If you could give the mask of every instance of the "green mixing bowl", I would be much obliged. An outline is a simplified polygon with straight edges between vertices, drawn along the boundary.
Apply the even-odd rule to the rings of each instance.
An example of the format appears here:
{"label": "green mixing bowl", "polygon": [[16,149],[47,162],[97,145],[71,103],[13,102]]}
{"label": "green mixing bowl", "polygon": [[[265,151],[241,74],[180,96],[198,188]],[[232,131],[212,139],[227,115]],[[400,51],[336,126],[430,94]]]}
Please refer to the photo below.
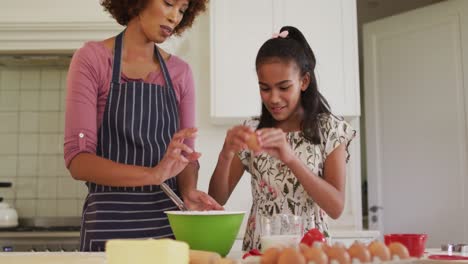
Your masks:
{"label": "green mixing bowl", "polygon": [[168,211],[164,212],[168,215],[169,222],[174,233],[176,240],[188,242],[190,249],[218,252],[223,257],[228,254],[235,240],[242,222],[245,212],[213,211]]}

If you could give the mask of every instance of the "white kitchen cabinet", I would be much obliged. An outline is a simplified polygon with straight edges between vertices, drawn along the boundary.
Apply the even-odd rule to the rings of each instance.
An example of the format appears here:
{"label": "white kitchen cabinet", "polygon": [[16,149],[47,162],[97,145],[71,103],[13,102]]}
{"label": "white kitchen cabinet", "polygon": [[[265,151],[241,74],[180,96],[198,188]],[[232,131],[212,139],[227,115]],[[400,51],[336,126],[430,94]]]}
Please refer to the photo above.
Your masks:
{"label": "white kitchen cabinet", "polygon": [[354,0],[260,0],[256,1],[240,0],[236,1],[218,0],[210,3],[211,21],[211,117],[214,122],[228,123],[259,114],[261,106],[255,69],[255,57],[260,46],[271,36],[272,32],[277,32],[283,25],[291,25],[296,27],[304,33],[317,58],[316,72],[320,90],[330,103],[334,113],[345,116],[360,116],[357,34],[356,4]]}
{"label": "white kitchen cabinet", "polygon": [[211,29],[211,114],[214,121],[221,121],[233,118],[244,118],[256,115],[260,112],[260,99],[258,91],[257,78],[255,68],[255,59],[258,48],[270,37],[273,27],[273,0],[238,0],[234,1],[226,0],[210,1]]}

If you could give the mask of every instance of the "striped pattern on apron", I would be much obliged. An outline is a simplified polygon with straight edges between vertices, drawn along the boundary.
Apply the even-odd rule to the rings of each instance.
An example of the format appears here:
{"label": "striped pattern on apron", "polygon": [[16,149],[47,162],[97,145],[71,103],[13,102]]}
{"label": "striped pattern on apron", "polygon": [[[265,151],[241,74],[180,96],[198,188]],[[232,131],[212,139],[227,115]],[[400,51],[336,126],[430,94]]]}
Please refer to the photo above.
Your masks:
{"label": "striped pattern on apron", "polygon": [[[140,82],[121,83],[121,60],[124,31],[115,38],[114,55],[112,71],[112,80],[101,126],[98,133],[97,155],[119,163],[150,167],[156,166],[163,157],[173,135],[179,128],[178,104],[170,76],[164,61],[155,45],[154,53],[159,62],[161,70],[164,76],[166,86]],[[164,210],[179,210],[176,206],[157,185],[133,187],[117,187],[105,186],[87,182],[89,192],[85,201],[82,218],[81,235],[81,251],[105,251],[105,243],[108,239],[143,238],[151,238],[174,237]],[[178,194],[176,177],[165,182]]]}

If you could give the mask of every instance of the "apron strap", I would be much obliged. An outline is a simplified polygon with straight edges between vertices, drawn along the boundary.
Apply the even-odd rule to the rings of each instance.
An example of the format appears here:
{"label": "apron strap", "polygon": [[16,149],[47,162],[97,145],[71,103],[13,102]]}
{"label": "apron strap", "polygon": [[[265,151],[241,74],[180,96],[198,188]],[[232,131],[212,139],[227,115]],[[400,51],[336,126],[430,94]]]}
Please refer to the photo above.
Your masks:
{"label": "apron strap", "polygon": [[114,57],[112,71],[112,83],[116,84],[120,84],[121,74],[121,58],[123,42],[123,35],[125,31],[124,29],[121,33],[116,36],[114,46]]}
{"label": "apron strap", "polygon": [[167,88],[171,90],[174,89],[173,84],[170,77],[169,72],[167,68],[163,58],[159,51],[158,47],[155,44],[154,49],[154,55],[155,53],[157,57],[160,65],[161,66],[161,70],[163,73],[164,78],[166,83]]}

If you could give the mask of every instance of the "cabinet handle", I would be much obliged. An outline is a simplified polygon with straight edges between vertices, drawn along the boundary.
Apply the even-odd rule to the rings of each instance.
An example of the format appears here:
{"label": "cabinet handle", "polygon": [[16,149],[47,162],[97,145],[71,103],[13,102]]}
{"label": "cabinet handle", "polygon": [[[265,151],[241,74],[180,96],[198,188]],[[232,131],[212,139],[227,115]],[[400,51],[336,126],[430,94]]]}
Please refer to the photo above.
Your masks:
{"label": "cabinet handle", "polygon": [[383,209],[383,207],[374,205],[374,206],[369,207],[369,211],[373,213],[376,213],[379,209]]}

